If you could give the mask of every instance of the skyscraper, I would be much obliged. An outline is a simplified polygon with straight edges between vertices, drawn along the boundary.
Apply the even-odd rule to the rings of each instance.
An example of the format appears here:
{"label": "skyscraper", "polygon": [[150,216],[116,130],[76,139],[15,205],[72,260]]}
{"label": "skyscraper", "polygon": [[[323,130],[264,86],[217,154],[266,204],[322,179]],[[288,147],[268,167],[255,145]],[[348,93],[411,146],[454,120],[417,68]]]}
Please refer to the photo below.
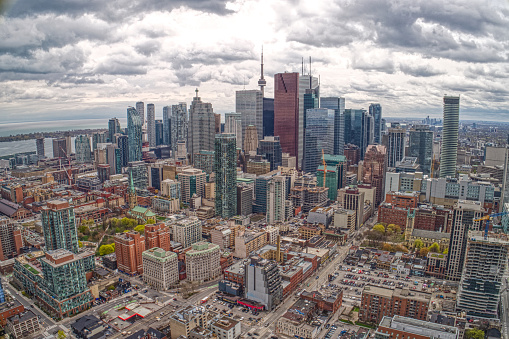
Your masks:
{"label": "skyscraper", "polygon": [[163,144],[163,136],[164,138],[163,131],[164,130],[163,121],[161,120],[155,120],[155,146],[158,146]]}
{"label": "skyscraper", "polygon": [[328,193],[328,198],[332,201],[336,201],[338,189],[342,188],[346,186],[347,158],[343,155],[336,155],[324,154],[322,160],[325,162],[326,166],[322,164],[319,165],[316,172],[317,181],[317,185],[323,187],[329,188]]}
{"label": "skyscraper", "polygon": [[114,135],[118,133],[121,133],[121,130],[119,120],[116,118],[110,118],[108,122],[108,142],[113,143],[115,142]]}
{"label": "skyscraper", "polygon": [[121,167],[125,167],[128,165],[129,159],[129,153],[128,146],[129,148],[128,140],[128,136],[124,135],[118,136],[117,143],[121,156],[121,161],[118,165]]}
{"label": "skyscraper", "polygon": [[331,109],[318,108],[316,109],[308,109],[306,113],[305,145],[304,150],[303,171],[311,173],[315,173],[321,162],[322,153],[333,154],[334,148],[334,127],[335,111]]}
{"label": "skyscraper", "polygon": [[65,158],[66,156],[66,149],[67,149],[66,145],[66,141],[63,137],[58,139],[52,139],[53,151],[53,158]]}
{"label": "skyscraper", "polygon": [[93,151],[97,149],[97,145],[102,143],[106,143],[107,141],[108,136],[106,132],[97,132],[92,134],[92,151]]}
{"label": "skyscraper", "polygon": [[75,140],[75,147],[76,161],[80,163],[91,163],[91,154],[90,137],[87,135],[78,135]]}
{"label": "skyscraper", "polygon": [[75,218],[74,209],[67,200],[53,200],[47,202],[46,206],[42,208],[41,214],[46,250],[50,250],[65,249],[74,253],[78,253],[78,242],[77,229],[75,223]]}
{"label": "skyscraper", "polygon": [[396,167],[396,163],[402,160],[405,155],[405,143],[406,133],[405,129],[397,128],[389,128],[388,133],[383,136],[383,143],[387,150],[387,167]]}
{"label": "skyscraper", "polygon": [[380,104],[376,103],[372,103],[369,107],[369,114],[373,117],[374,123],[374,135],[373,142],[377,144],[381,144],[382,140],[382,108]]}
{"label": "skyscraper", "polygon": [[177,154],[177,146],[179,141],[185,143],[186,147],[189,147],[188,140],[188,124],[187,105],[185,102],[181,102],[181,103],[171,106],[170,130],[171,130],[170,134],[171,142],[170,140],[174,159]]}
{"label": "skyscraper", "polygon": [[196,95],[193,99],[190,109],[189,132],[189,144],[188,151],[191,155],[193,162],[194,160],[194,154],[202,150],[207,150],[211,151],[214,150],[215,122],[215,117],[213,111],[212,104],[202,102],[200,97],[198,97],[198,89],[196,89]]}
{"label": "skyscraper", "polygon": [[143,125],[145,122],[145,117],[144,102],[137,102],[136,105],[136,109],[138,112],[141,119],[141,124]]}
{"label": "skyscraper", "polygon": [[155,125],[155,105],[153,104],[147,104],[147,132],[149,144],[149,147],[154,147],[156,146]]}
{"label": "skyscraper", "polygon": [[274,99],[272,98],[263,98],[263,136],[274,136]]}
{"label": "skyscraper", "polygon": [[39,159],[41,159],[45,158],[45,141],[44,137],[40,137],[36,139],[36,149]]}
{"label": "skyscraper", "polygon": [[355,145],[359,147],[359,153],[361,160],[364,157],[366,149],[368,145],[368,133],[367,118],[369,115],[365,110],[345,109],[344,112],[344,144],[351,144]]}
{"label": "skyscraper", "polygon": [[236,91],[236,112],[241,114],[243,137],[244,143],[246,140],[246,130],[248,126],[252,125],[256,127],[258,139],[261,139],[263,135],[263,96],[261,90],[244,90],[240,91]]}
{"label": "skyscraper", "polygon": [[235,134],[236,136],[237,144],[237,148],[243,149],[242,119],[242,118],[240,113],[236,113],[232,112],[233,113],[225,113],[225,133],[230,134]]}
{"label": "skyscraper", "polygon": [[258,147],[258,137],[257,128],[252,125],[248,125],[246,129],[244,135],[244,149],[246,153],[252,152],[253,150],[255,153]]}
{"label": "skyscraper", "polygon": [[277,170],[279,166],[282,166],[282,151],[280,143],[278,136],[266,136],[264,139],[259,141],[258,145],[257,154],[265,157],[270,163],[270,170],[272,171]]}
{"label": "skyscraper", "polygon": [[171,106],[167,106],[163,107],[163,121],[162,119],[163,127],[163,144],[171,146]]}
{"label": "skyscraper", "polygon": [[344,122],[345,98],[341,97],[321,97],[320,100],[320,108],[333,109],[335,113],[334,118],[334,155],[343,155],[344,149]]}
{"label": "skyscraper", "polygon": [[236,203],[237,203],[236,174],[236,139],[234,134],[217,134],[215,138],[215,184],[216,188],[215,199],[215,206],[216,214],[224,218],[228,218],[236,215],[237,208]]}
{"label": "skyscraper", "polygon": [[285,215],[286,177],[278,175],[272,178],[268,183],[267,196],[267,206],[266,219],[267,223],[272,224],[276,222],[285,222]]}
{"label": "skyscraper", "polygon": [[373,187],[376,187],[375,196],[374,207],[377,207],[381,202],[385,200],[384,191],[385,193],[385,175],[387,168],[387,154],[386,147],[381,145],[369,145],[366,151],[363,168],[364,170],[364,175],[362,179],[363,184],[369,184]]}
{"label": "skyscraper", "polygon": [[140,161],[142,160],[142,119],[139,112],[132,107],[127,108],[128,134],[128,139],[129,147],[128,145],[129,157],[129,162]]}
{"label": "skyscraper", "polygon": [[430,130],[428,125],[416,125],[413,129],[409,131],[409,157],[416,157],[421,169],[424,174],[430,174],[431,168],[431,164],[433,156],[433,132]]}
{"label": "skyscraper", "polygon": [[274,135],[279,136],[282,149],[284,153],[288,153],[292,156],[297,156],[298,152],[299,111],[299,73],[279,73],[274,75]]}
{"label": "skyscraper", "polygon": [[298,144],[297,160],[298,168],[303,168],[304,151],[305,143],[305,132],[307,119],[306,118],[307,109],[318,108],[319,98],[319,85],[318,78],[308,74],[299,76],[299,86],[298,91],[299,95],[298,100],[299,105],[298,114],[299,115],[297,136]]}
{"label": "skyscraper", "polygon": [[440,177],[446,177],[448,176],[455,177],[456,173],[458,139],[459,123],[459,115],[460,97],[448,96],[443,96],[443,120],[442,143],[440,165]]}
{"label": "skyscraper", "polygon": [[249,258],[244,267],[244,285],[246,298],[263,304],[267,310],[271,311],[283,300],[283,289],[281,275],[277,263],[257,256]]}
{"label": "skyscraper", "polygon": [[142,161],[137,161],[135,162],[129,162],[128,166],[128,170],[129,176],[132,181],[134,185],[137,189],[143,189],[141,190],[147,189],[148,185],[148,170],[146,164]]}

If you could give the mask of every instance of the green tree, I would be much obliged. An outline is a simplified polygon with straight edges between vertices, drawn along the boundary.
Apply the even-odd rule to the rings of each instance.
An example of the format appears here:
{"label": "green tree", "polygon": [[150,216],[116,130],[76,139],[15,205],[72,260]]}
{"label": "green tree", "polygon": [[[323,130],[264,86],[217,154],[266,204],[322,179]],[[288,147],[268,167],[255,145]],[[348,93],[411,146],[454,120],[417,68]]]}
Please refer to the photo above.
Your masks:
{"label": "green tree", "polygon": [[106,244],[108,245],[104,245],[100,246],[99,251],[99,255],[102,256],[110,254],[114,252],[115,250],[114,246],[111,245],[113,244]]}
{"label": "green tree", "polygon": [[144,234],[145,226],[146,225],[139,225],[135,227],[134,230],[135,231],[139,232],[140,234]]}
{"label": "green tree", "polygon": [[79,244],[79,248],[82,248],[83,247],[83,243],[80,241],[77,243]]}
{"label": "green tree", "polygon": [[422,257],[426,257],[429,252],[429,249],[425,247],[421,248],[419,251],[419,255]]}
{"label": "green tree", "polygon": [[448,254],[448,248],[445,248],[443,252],[443,254]]}
{"label": "green tree", "polygon": [[373,231],[375,231],[379,232],[383,234],[385,233],[385,228],[384,226],[380,224],[376,224],[373,228]]}
{"label": "green tree", "polygon": [[155,220],[153,219],[148,219],[146,223],[147,224],[155,224]]}
{"label": "green tree", "polygon": [[67,338],[67,336],[64,331],[60,330],[57,333],[57,338],[59,339],[63,339]]}
{"label": "green tree", "polygon": [[121,226],[125,228],[126,227],[130,225],[130,221],[132,220],[126,217],[125,217],[123,218],[122,218],[120,222]]}
{"label": "green tree", "polygon": [[387,226],[387,230],[390,230],[392,233],[399,234],[401,233],[401,227],[398,225],[394,224],[390,224]]}
{"label": "green tree", "polygon": [[112,218],[109,220],[110,226],[116,228],[119,223],[119,219],[115,218]]}
{"label": "green tree", "polygon": [[422,249],[420,248],[424,247],[424,244],[422,240],[418,239],[417,238],[414,242],[414,248],[418,249]]}
{"label": "green tree", "polygon": [[465,331],[465,339],[483,339],[484,337],[484,333],[482,330],[478,329],[469,329]]}
{"label": "green tree", "polygon": [[430,252],[437,253],[441,252],[440,251],[439,245],[436,242],[434,243],[428,248]]}

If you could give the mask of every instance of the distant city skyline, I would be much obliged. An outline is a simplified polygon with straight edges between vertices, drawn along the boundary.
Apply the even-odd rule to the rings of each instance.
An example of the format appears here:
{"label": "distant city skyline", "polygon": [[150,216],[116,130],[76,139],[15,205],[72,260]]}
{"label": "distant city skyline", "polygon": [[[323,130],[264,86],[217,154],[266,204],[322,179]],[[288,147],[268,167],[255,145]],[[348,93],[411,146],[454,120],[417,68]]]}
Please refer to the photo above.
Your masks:
{"label": "distant city skyline", "polygon": [[[157,118],[162,117],[162,107],[185,101],[190,104],[197,86],[203,99],[212,104],[215,112],[223,114],[235,110],[235,90],[257,90],[260,76],[260,53],[264,49],[265,97],[274,97],[273,75],[282,72],[301,72],[304,57],[304,72],[320,77],[320,96],[345,96],[346,108],[367,110],[371,102],[379,102],[384,109],[384,117],[441,117],[441,98],[445,95],[461,95],[461,119],[501,120],[509,118],[507,79],[509,5],[505,2],[463,1],[404,1],[398,2],[366,0],[352,2],[327,0],[311,4],[304,1],[277,2],[266,0],[226,1],[173,1],[155,4],[135,1],[116,6],[81,0],[72,7],[60,2],[9,1],[0,29],[0,100],[3,122],[14,122],[122,116],[127,106],[139,101],[155,104]],[[126,17],[133,19],[127,27]]]}

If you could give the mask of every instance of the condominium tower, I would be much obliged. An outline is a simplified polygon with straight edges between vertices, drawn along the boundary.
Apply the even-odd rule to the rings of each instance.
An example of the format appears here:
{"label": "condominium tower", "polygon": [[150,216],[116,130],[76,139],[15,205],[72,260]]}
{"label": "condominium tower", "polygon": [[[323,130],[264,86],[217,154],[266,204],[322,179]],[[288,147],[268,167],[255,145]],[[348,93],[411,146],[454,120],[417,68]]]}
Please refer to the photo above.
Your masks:
{"label": "condominium tower", "polygon": [[459,124],[459,115],[460,97],[450,96],[443,96],[443,124],[441,153],[440,164],[440,177],[446,177],[448,176],[455,177],[456,173],[457,155]]}

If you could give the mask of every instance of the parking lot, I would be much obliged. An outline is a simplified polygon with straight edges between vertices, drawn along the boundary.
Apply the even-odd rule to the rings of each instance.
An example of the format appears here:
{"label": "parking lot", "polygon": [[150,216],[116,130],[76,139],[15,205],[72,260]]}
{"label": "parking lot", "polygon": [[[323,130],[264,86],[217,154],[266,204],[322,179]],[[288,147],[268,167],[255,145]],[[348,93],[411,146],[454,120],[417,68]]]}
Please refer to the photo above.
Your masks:
{"label": "parking lot", "polygon": [[259,324],[264,315],[266,311],[259,312],[259,311],[254,312],[242,306],[234,305],[211,297],[207,303],[205,307],[211,311],[222,313],[242,322],[242,326],[246,326],[246,330],[249,330],[248,326],[250,327]]}

